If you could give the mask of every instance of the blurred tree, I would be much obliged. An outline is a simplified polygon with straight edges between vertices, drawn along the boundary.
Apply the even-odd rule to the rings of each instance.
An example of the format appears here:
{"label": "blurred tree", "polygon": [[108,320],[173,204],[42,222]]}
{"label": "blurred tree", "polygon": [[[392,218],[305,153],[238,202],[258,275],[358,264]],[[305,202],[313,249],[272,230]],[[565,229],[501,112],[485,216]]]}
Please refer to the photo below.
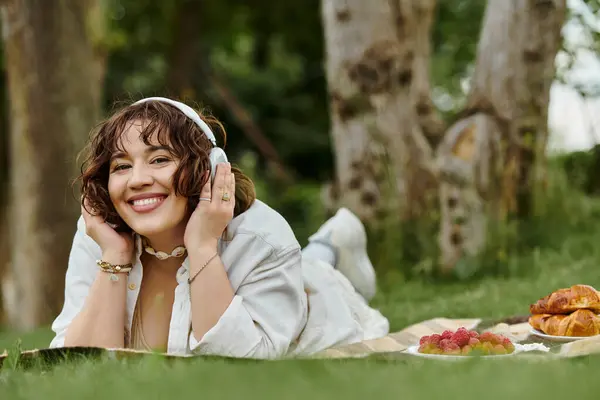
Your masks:
{"label": "blurred tree", "polygon": [[[463,110],[447,133],[431,101],[430,78],[430,39],[436,1],[404,0],[371,2],[368,6],[357,0],[322,0],[327,56],[327,69],[332,125],[331,131],[336,157],[336,181],[331,191],[334,208],[345,204],[372,224],[396,214],[405,222],[440,214],[438,204],[430,201],[440,195],[441,209],[440,241],[441,261],[446,270],[452,270],[461,259],[480,254],[488,243],[488,232],[492,222],[502,221],[506,216],[527,217],[532,214],[534,189],[543,178],[546,145],[548,136],[547,119],[550,87],[555,77],[554,61],[561,44],[561,29],[565,20],[566,0],[489,0],[485,11],[469,93]],[[389,166],[391,178],[387,178],[384,171]]]}
{"label": "blurred tree", "polygon": [[431,31],[435,8],[435,0],[400,0],[392,2],[382,0],[368,4],[358,0],[324,0],[322,4],[325,33],[332,133],[335,152],[337,179],[331,190],[332,203],[337,207],[341,205],[351,208],[362,217],[373,222],[392,213],[408,218],[417,217],[431,208],[436,189],[431,143],[436,143],[443,132],[443,126],[431,101],[429,74]]}
{"label": "blurred tree", "polygon": [[87,133],[99,116],[102,82],[104,71],[104,56],[101,39],[104,31],[101,0],[69,0],[57,2],[48,2],[36,0],[4,0],[1,4],[5,59],[10,103],[10,210],[8,223],[10,227],[11,255],[8,272],[3,281],[3,293],[9,325],[18,329],[30,329],[49,322],[56,316],[62,306],[65,272],[72,238],[79,209],[77,200],[68,189],[69,180],[76,174],[74,159],[77,151],[81,148]]}
{"label": "blurred tree", "polygon": [[440,240],[443,268],[452,270],[458,263],[479,255],[489,245],[491,229],[507,219],[522,220],[533,215],[535,194],[540,194],[545,177],[545,151],[548,138],[548,112],[550,89],[555,77],[555,59],[561,44],[561,30],[566,16],[566,0],[509,0],[489,0],[479,41],[476,62],[466,106],[458,121],[450,128],[438,150],[442,181],[442,194],[441,198],[442,222]]}
{"label": "blurred tree", "polygon": [[[3,73],[0,77],[0,88],[3,94],[0,109],[0,282],[1,282],[6,270],[10,256],[8,238],[7,210],[8,194],[9,156],[8,129],[8,125],[6,113],[6,105],[5,76]],[[4,322],[5,318],[1,286],[0,287],[0,325]],[[0,51],[0,62],[2,59],[2,51]],[[3,61],[0,64],[3,65]]]}

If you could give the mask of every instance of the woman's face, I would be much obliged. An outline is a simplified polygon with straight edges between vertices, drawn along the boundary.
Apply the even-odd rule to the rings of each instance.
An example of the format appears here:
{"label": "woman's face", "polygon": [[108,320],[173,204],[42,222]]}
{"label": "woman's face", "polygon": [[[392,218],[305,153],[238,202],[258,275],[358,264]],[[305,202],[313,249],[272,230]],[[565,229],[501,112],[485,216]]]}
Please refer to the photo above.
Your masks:
{"label": "woman's face", "polygon": [[175,159],[169,152],[167,148],[162,147],[154,138],[149,147],[139,138],[143,123],[136,121],[128,125],[122,136],[122,147],[125,152],[115,152],[110,163],[110,173],[108,183],[109,194],[116,211],[129,227],[142,236],[151,237],[155,235],[159,235],[174,229],[185,229],[187,204],[187,198],[175,195],[172,188],[172,178],[177,168],[179,160]]}

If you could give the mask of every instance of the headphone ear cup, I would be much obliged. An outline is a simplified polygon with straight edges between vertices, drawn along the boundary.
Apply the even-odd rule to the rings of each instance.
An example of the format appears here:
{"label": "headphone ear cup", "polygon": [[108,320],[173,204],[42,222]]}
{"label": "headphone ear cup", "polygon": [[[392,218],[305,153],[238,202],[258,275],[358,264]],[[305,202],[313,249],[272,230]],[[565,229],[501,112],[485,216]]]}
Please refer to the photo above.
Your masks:
{"label": "headphone ear cup", "polygon": [[225,153],[222,148],[217,147],[213,147],[209,155],[209,158],[211,170],[211,183],[214,182],[214,179],[216,172],[217,165],[220,163],[227,163],[228,159]]}

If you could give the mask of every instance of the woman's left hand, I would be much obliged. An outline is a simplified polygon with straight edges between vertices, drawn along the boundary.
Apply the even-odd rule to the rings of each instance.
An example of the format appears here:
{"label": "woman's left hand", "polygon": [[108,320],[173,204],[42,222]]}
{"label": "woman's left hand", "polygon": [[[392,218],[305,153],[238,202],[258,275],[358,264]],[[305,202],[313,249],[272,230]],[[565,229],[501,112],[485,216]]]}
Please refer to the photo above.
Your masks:
{"label": "woman's left hand", "polygon": [[210,248],[216,250],[218,240],[233,217],[235,204],[235,179],[229,163],[218,164],[213,185],[211,189],[211,180],[209,179],[202,189],[198,205],[192,214],[187,224],[184,236],[184,243],[189,252],[194,249],[203,249]]}

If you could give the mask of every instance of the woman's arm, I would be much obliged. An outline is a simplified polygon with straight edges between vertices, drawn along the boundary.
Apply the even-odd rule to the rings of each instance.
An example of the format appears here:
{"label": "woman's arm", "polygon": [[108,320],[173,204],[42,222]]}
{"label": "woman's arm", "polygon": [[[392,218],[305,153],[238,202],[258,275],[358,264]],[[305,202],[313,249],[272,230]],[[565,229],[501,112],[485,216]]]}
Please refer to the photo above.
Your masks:
{"label": "woman's arm", "polygon": [[[190,338],[190,349],[196,354],[267,359],[279,358],[285,356],[293,342],[301,332],[307,317],[307,303],[302,272],[300,246],[295,244],[277,251],[260,237],[243,234],[233,239],[228,246],[227,257],[230,269],[246,275],[234,294],[221,261],[217,258],[213,259],[191,284],[192,334]],[[192,261],[190,268],[191,277],[214,253],[200,263],[200,257],[196,266]]]}
{"label": "woman's arm", "polygon": [[194,279],[190,285],[192,310],[192,329],[194,337],[199,340],[216,324],[229,306],[234,296],[234,292],[232,288],[224,266],[222,261],[217,254],[217,245],[213,246],[208,246],[196,249],[189,254],[190,264],[190,279]]}
{"label": "woman's arm", "polygon": [[[302,272],[300,247],[288,224],[276,214],[268,212],[258,218],[257,223],[264,224],[274,217],[280,222],[270,221],[269,233],[277,237],[277,245],[273,245],[254,232],[237,229],[227,247],[223,262],[217,255],[217,242],[233,216],[235,202],[223,197],[225,193],[235,193],[235,179],[229,164],[220,164],[217,169],[213,191],[209,180],[202,189],[201,200],[188,221],[184,238],[189,254],[190,294],[192,321],[192,333],[189,338],[190,349],[196,353],[236,357],[277,358],[286,354],[291,344],[298,336],[306,320],[307,303]],[[234,290],[229,279],[228,271],[240,277]]]}
{"label": "woman's arm", "polygon": [[[68,347],[75,346],[86,346],[108,348],[124,348],[124,329],[127,315],[126,308],[127,282],[127,275],[123,273],[117,274],[119,279],[115,281],[109,279],[109,274],[102,271],[96,266],[98,270],[94,282],[89,289],[88,295],[81,310],[73,320],[66,332],[64,346]],[[127,264],[130,259],[117,255],[107,254],[102,256],[102,260],[115,265]]]}
{"label": "woman's arm", "polygon": [[124,332],[126,313],[126,291],[127,277],[124,273],[118,275],[119,281],[109,281],[109,274],[102,272],[96,264],[96,260],[101,259],[111,263],[120,264],[128,263],[130,259],[116,254],[102,253],[100,247],[86,233],[85,223],[82,216],[78,222],[69,258],[69,262],[65,282],[65,298],[62,311],[52,324],[52,329],[56,334],[49,347],[93,346],[98,347],[124,347]]}

